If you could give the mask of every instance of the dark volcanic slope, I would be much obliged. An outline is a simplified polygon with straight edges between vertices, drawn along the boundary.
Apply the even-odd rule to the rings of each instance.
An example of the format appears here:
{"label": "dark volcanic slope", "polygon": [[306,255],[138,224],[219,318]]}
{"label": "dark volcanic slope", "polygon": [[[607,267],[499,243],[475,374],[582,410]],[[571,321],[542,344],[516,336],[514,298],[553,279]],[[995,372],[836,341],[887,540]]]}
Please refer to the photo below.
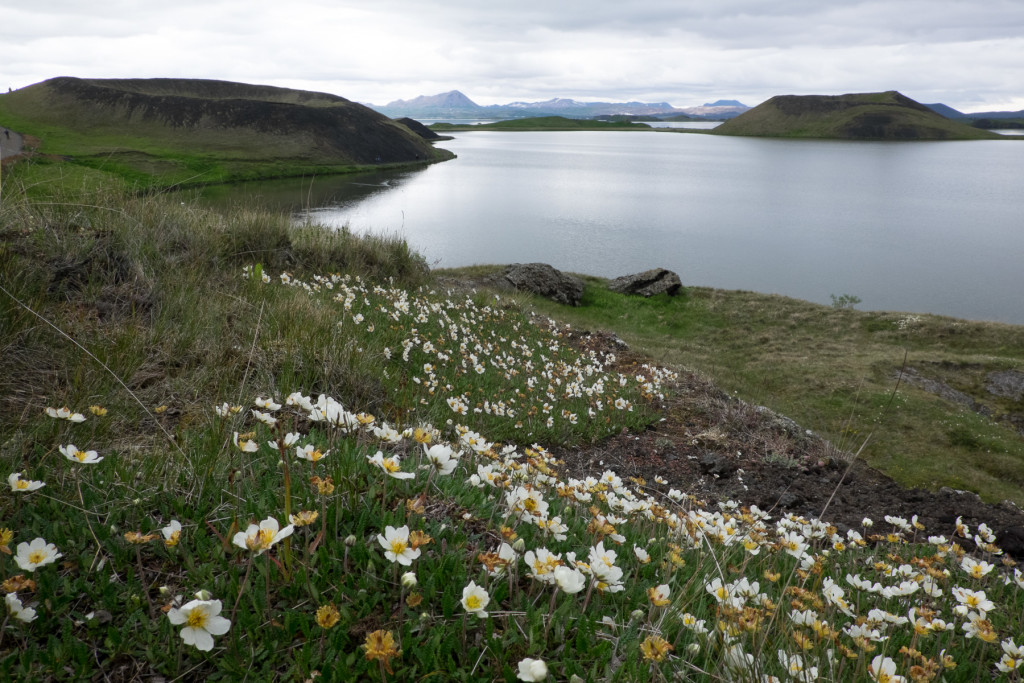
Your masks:
{"label": "dark volcanic slope", "polygon": [[925,106],[895,91],[879,93],[853,94],[834,96],[776,96],[716,128],[713,134],[788,137],[888,140],[987,139],[1000,137],[959,122],[947,119]]}
{"label": "dark volcanic slope", "polygon": [[36,123],[57,126],[83,135],[108,136],[119,134],[158,145],[165,144],[190,152],[224,153],[243,157],[297,159],[316,163],[361,164],[414,161],[436,158],[437,152],[424,140],[369,108],[335,95],[213,80],[179,79],[81,79],[60,76],[7,95],[8,107]]}
{"label": "dark volcanic slope", "polygon": [[408,117],[404,117],[396,120],[421,137],[428,140],[433,140],[442,139],[440,135],[425,125],[414,119]]}

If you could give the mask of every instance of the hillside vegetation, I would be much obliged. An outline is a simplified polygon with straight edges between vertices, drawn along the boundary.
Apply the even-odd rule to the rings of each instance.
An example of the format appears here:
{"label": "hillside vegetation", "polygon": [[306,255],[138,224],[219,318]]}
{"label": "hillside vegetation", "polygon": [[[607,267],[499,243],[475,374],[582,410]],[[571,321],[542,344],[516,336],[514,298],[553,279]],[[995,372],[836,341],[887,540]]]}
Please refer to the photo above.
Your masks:
{"label": "hillside vegetation", "polygon": [[940,140],[963,139],[999,139],[1003,137],[944,117],[925,106],[895,91],[833,96],[776,96],[714,129],[711,134],[720,135],[877,140]]}
{"label": "hillside vegetation", "polygon": [[60,77],[0,95],[0,124],[38,139],[37,153],[106,172],[145,186],[189,185],[253,178],[342,172],[372,165],[423,163],[451,158],[450,153],[435,148],[402,125],[366,107],[329,94],[211,80],[183,79],[84,79]]}
{"label": "hillside vegetation", "polygon": [[[614,470],[603,458],[608,443],[660,424],[680,375],[609,347],[587,346],[563,323],[530,314],[517,298],[442,286],[401,240],[291,225],[285,217],[245,209],[219,214],[167,194],[78,187],[63,180],[43,189],[22,165],[3,177],[0,228],[0,464],[10,486],[0,496],[0,576],[6,596],[0,635],[0,680],[624,681],[729,680],[926,681],[1019,680],[1024,613],[1024,573],[999,554],[998,539],[985,524],[957,519],[923,530],[917,517],[880,516],[842,528],[815,519],[687,495],[691,482]],[[590,286],[586,312],[639,316],[675,331],[707,317],[712,326],[736,324],[711,302],[678,312],[664,299],[639,305]],[[593,448],[594,474],[575,473],[553,454]],[[710,430],[691,438],[710,447],[720,439]],[[815,322],[791,317],[784,326]]]}

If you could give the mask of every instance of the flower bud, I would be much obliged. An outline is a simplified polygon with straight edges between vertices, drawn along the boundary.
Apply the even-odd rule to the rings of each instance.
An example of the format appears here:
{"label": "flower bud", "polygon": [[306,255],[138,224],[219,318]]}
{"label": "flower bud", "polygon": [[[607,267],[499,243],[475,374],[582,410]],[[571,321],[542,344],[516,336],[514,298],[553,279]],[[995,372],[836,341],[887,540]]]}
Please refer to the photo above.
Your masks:
{"label": "flower bud", "polygon": [[569,683],[585,683],[584,679],[579,676],[575,674],[574,674],[569,678]]}
{"label": "flower bud", "polygon": [[644,617],[646,613],[644,610],[636,609],[631,612],[630,616],[631,620],[638,619]]}
{"label": "flower bud", "polygon": [[414,573],[410,571],[403,574],[401,580],[403,586],[408,589],[414,588],[418,583],[417,579]]}
{"label": "flower bud", "polygon": [[212,594],[207,590],[203,589],[203,590],[198,591],[194,594],[197,600],[207,601],[212,598]]}
{"label": "flower bud", "polygon": [[512,547],[515,552],[520,554],[524,552],[526,547],[524,538],[517,538],[513,543]]}
{"label": "flower bud", "polygon": [[170,589],[168,586],[164,585],[159,587],[159,592],[161,596],[166,596],[170,593]]}
{"label": "flower bud", "polygon": [[700,652],[701,647],[699,643],[690,643],[687,647],[688,653],[692,655],[696,655]]}
{"label": "flower bud", "polygon": [[345,545],[349,547],[353,547],[357,541],[356,535],[351,534],[344,539]]}

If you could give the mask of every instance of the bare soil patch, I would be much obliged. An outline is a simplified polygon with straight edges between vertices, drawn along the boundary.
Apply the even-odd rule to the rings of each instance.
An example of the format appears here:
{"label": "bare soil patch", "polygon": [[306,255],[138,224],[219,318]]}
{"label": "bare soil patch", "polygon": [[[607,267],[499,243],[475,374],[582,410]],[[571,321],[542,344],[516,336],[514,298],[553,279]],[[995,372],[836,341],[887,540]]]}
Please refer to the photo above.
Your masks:
{"label": "bare soil patch", "polygon": [[[916,515],[926,529],[924,535],[953,535],[958,516],[973,529],[983,521],[997,533],[997,542],[1010,556],[1024,560],[1024,511],[1010,502],[988,504],[972,493],[944,489],[937,491],[904,488],[884,474],[785,417],[725,394],[706,378],[692,372],[683,372],[662,406],[663,420],[641,433],[623,433],[589,447],[554,449],[568,477],[600,476],[608,468],[623,477],[634,477],[655,495],[666,495],[672,487],[709,503],[732,500],[770,510],[775,519],[787,513],[826,520],[841,529],[859,528],[865,516],[875,521],[874,529],[883,534],[891,528],[883,519],[887,514],[910,519]],[[627,349],[613,334],[573,331],[567,339],[581,348],[615,352],[619,371],[630,374],[649,359]],[[960,539],[965,548],[973,545]]]}

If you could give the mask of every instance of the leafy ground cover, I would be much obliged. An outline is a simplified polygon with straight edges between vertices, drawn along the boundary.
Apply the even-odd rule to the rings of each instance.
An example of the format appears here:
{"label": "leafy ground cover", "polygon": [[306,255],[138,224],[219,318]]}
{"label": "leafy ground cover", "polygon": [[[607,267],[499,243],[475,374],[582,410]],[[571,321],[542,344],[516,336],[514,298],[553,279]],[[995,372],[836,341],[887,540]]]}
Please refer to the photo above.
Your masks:
{"label": "leafy ground cover", "polygon": [[[601,278],[585,278],[587,287],[581,307],[568,309],[541,299],[521,298],[524,305],[545,315],[556,315],[582,330],[614,330],[624,340],[664,364],[698,370],[731,395],[786,415],[844,451],[857,451],[869,463],[905,486],[936,490],[944,486],[973,492],[994,503],[1009,500],[1024,506],[1024,440],[1021,435],[1022,403],[1012,390],[999,394],[988,390],[993,374],[1020,373],[1024,363],[1024,327],[921,314],[861,311],[819,305],[774,295],[689,287],[683,297],[655,297],[645,300],[609,292]],[[496,267],[482,266],[443,275],[465,282],[482,282]],[[770,455],[771,447],[762,448],[760,455]]]}
{"label": "leafy ground cover", "polygon": [[32,199],[10,179],[3,189],[0,261],[0,458],[10,485],[0,498],[0,558],[7,613],[0,629],[0,670],[6,679],[163,679],[494,680],[902,680],[1015,679],[1023,658],[1024,578],[988,526],[963,521],[924,530],[913,516],[877,517],[847,528],[745,504],[699,500],[673,472],[644,479],[596,462],[599,472],[577,475],[565,454],[605,447],[673,417],[681,376],[545,317],[529,315],[518,302],[432,280],[401,241],[290,227],[283,219],[254,212],[215,214],[164,196],[136,197],[110,191]]}

